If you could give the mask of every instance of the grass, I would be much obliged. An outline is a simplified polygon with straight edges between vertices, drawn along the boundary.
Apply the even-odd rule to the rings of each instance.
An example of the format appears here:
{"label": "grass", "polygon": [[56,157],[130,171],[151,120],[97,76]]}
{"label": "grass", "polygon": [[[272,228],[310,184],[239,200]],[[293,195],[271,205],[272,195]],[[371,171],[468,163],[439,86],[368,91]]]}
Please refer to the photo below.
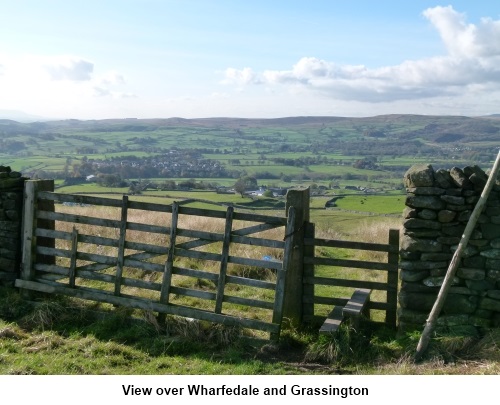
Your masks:
{"label": "grass", "polygon": [[401,194],[402,195],[351,195],[345,196],[337,200],[336,204],[339,209],[373,213],[378,214],[395,214],[400,215],[404,208],[405,196]]}
{"label": "grass", "polygon": [[[40,297],[35,301],[22,300],[17,290],[3,288],[0,292],[0,375],[32,374],[71,375],[130,374],[145,375],[168,374],[197,375],[232,375],[371,374],[486,374],[495,375],[500,372],[500,332],[493,330],[482,336],[435,335],[424,362],[415,364],[413,358],[420,333],[410,333],[400,336],[382,326],[365,322],[355,331],[348,323],[342,326],[339,334],[331,337],[318,336],[318,328],[285,329],[279,343],[253,344],[246,330],[191,319],[167,316],[164,323],[151,311],[135,310],[82,301],[67,297]],[[317,233],[319,237],[386,242],[387,228],[398,227],[399,219],[386,217],[383,222],[361,222],[347,235],[329,226],[320,225]],[[222,224],[209,221],[201,226],[212,231],[222,231]],[[157,223],[159,219],[154,215],[149,216],[136,212],[143,223]],[[347,258],[351,254],[343,248],[323,253]],[[118,217],[117,211],[100,210],[98,216],[110,218]],[[58,207],[68,211],[95,210],[97,207]],[[251,270],[243,268],[234,268],[232,274],[240,274]],[[254,298],[255,291],[248,290],[241,293]],[[159,221],[168,221],[166,215]],[[188,221],[183,226],[193,226]],[[191,267],[199,264],[185,263]],[[143,241],[144,235],[136,235]],[[197,281],[190,280],[187,286]],[[270,272],[266,277],[274,277]]]}
{"label": "grass", "polygon": [[20,299],[17,291],[2,289],[0,303],[0,375],[100,375],[104,374],[123,375],[150,375],[165,374],[188,375],[259,375],[348,374],[409,375],[422,374],[497,375],[500,371],[500,331],[491,331],[481,338],[470,336],[437,336],[432,342],[424,363],[415,363],[412,359],[419,337],[418,333],[396,337],[392,331],[365,325],[355,331],[346,324],[335,337],[318,337],[313,330],[288,330],[278,344],[270,344],[258,347],[252,346],[241,340],[241,330],[180,318],[168,317],[165,324],[160,325],[152,314],[144,311],[133,314],[122,308],[108,309],[67,298],[29,303]]}

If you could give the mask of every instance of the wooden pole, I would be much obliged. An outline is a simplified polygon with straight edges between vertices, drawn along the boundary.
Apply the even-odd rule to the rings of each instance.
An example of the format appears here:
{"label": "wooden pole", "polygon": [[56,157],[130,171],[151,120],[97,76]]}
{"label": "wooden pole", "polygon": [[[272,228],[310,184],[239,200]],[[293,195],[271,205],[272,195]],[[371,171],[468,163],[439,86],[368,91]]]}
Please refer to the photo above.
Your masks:
{"label": "wooden pole", "polygon": [[[49,256],[36,253],[36,246],[55,247],[55,242],[54,238],[36,237],[36,228],[55,229],[54,220],[37,219],[37,210],[41,210],[54,212],[54,201],[39,201],[38,196],[38,192],[43,191],[54,191],[54,180],[27,180],[24,186],[23,221],[22,230],[22,260],[20,276],[21,279],[31,281],[35,279],[35,271],[34,266],[35,260],[40,263],[49,264],[55,264],[55,257]],[[20,294],[26,299],[32,299],[32,294],[29,290],[23,289]]]}
{"label": "wooden pole", "polygon": [[304,224],[309,221],[310,197],[310,191],[308,187],[301,189],[294,189],[288,190],[286,198],[286,208],[287,216],[291,207],[293,207],[295,212],[293,230],[285,235],[285,242],[291,243],[291,257],[287,265],[286,272],[286,278],[283,308],[283,317],[288,324],[287,326],[297,327],[301,325],[302,321],[303,270],[304,268],[303,260],[304,256]]}
{"label": "wooden pole", "polygon": [[453,279],[458,267],[460,260],[481,213],[484,207],[490,192],[497,178],[500,167],[500,151],[499,151],[485,187],[475,207],[467,224],[457,249],[453,256],[442,284],[436,300],[427,320],[424,330],[418,343],[415,358],[416,361],[420,360],[426,350],[436,323],[438,317],[443,306]]}

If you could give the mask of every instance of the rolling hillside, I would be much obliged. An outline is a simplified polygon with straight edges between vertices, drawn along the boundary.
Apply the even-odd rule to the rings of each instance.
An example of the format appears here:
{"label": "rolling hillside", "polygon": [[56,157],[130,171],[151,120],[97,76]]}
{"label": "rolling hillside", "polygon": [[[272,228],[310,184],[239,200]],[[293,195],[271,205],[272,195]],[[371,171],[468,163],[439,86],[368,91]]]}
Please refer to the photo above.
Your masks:
{"label": "rolling hillside", "polygon": [[[74,165],[90,160],[102,162],[120,159],[142,159],[175,153],[182,156],[184,162],[195,158],[199,166],[205,159],[209,166],[223,166],[225,170],[213,175],[204,173],[203,177],[223,177],[236,178],[240,175],[252,175],[277,179],[285,177],[300,180],[322,181],[363,174],[373,178],[398,178],[411,164],[423,162],[441,166],[477,164],[486,168],[490,166],[500,142],[500,119],[496,115],[484,117],[402,115],[395,114],[361,118],[337,117],[289,117],[270,119],[212,118],[188,119],[179,118],[153,119],[64,120],[58,121],[23,123],[10,120],[0,120],[0,163],[31,176],[41,171],[59,178],[73,175]],[[191,170],[183,175],[170,175],[166,172],[159,177],[196,177]]]}

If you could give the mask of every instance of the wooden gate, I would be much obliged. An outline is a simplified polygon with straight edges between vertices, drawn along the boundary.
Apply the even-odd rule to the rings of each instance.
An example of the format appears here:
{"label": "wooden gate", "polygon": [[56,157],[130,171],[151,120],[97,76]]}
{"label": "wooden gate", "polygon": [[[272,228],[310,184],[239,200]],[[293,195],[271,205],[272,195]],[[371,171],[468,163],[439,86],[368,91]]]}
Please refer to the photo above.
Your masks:
{"label": "wooden gate", "polygon": [[[304,248],[303,293],[303,321],[318,321],[323,322],[320,333],[330,334],[335,332],[345,318],[350,318],[356,322],[362,311],[366,317],[370,318],[370,310],[382,311],[382,315],[377,321],[395,329],[397,320],[398,268],[399,262],[399,230],[390,229],[387,243],[374,243],[323,239],[315,237],[315,228],[313,223],[307,223],[305,227]],[[373,259],[360,260],[352,258],[352,252],[371,252],[372,256],[380,256],[377,261]],[[340,251],[350,251],[346,258],[338,256]],[[320,314],[318,310],[322,306],[329,311],[325,314]]]}
{"label": "wooden gate", "polygon": [[[27,181],[25,191],[25,205],[23,237],[23,264],[20,278],[16,280],[16,286],[22,288],[24,292],[35,291],[61,294],[106,303],[192,318],[269,333],[271,338],[279,338],[282,319],[286,272],[292,251],[290,239],[284,236],[294,234],[294,208],[289,209],[287,218],[237,212],[231,207],[224,211],[184,207],[177,202],[170,205],[133,201],[126,196],[121,199],[62,194],[38,190],[37,181]],[[200,229],[208,219],[222,223],[217,230]],[[163,223],[148,223],[149,213],[163,217]],[[92,216],[82,214],[82,206],[93,207],[96,213]],[[43,203],[51,202],[57,206],[57,210],[43,210]],[[189,229],[181,224],[191,218]],[[39,243],[42,239],[53,243]]]}

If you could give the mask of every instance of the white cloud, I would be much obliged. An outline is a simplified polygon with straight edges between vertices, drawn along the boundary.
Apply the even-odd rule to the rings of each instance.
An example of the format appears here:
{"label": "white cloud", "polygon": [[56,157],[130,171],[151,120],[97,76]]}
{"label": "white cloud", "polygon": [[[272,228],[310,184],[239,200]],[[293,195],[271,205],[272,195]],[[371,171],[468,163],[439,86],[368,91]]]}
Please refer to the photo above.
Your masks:
{"label": "white cloud", "polygon": [[0,54],[0,66],[4,66],[0,75],[0,86],[2,97],[0,97],[0,108],[15,109],[35,113],[42,116],[53,117],[59,117],[91,115],[92,110],[96,116],[106,115],[119,108],[122,103],[117,101],[138,97],[133,93],[128,91],[125,76],[116,70],[108,70],[100,71],[95,64],[82,57],[76,56],[60,56]]}
{"label": "white cloud", "polygon": [[95,86],[94,86],[92,90],[93,90],[93,95],[97,97],[103,97],[111,95],[111,91],[108,89],[103,87]]}
{"label": "white cloud", "polygon": [[137,98],[137,95],[133,93],[128,93],[124,92],[114,91],[110,89],[104,87],[94,86],[92,89],[92,95],[96,97],[111,97],[115,99],[136,98]]}
{"label": "white cloud", "polygon": [[452,6],[443,7],[440,6],[427,9],[422,13],[435,27],[438,31],[450,55],[466,58],[483,57],[489,59],[500,56],[500,20],[495,21],[490,18],[483,18],[478,26],[466,23],[466,16],[454,10]]}
{"label": "white cloud", "polygon": [[260,80],[256,74],[255,74],[251,68],[246,67],[240,70],[233,68],[227,68],[225,71],[225,78],[223,81],[224,84],[235,84],[240,85],[255,84],[259,84]]}
{"label": "white cloud", "polygon": [[134,98],[138,97],[135,94],[118,91],[116,89],[126,84],[125,76],[116,71],[109,71],[103,75],[96,78],[93,82],[93,95],[97,97],[103,97],[110,96],[116,99],[130,98]]}
{"label": "white cloud", "polygon": [[101,83],[108,85],[118,85],[125,84],[126,82],[125,78],[123,75],[116,71],[111,71],[107,73],[100,79]]}
{"label": "white cloud", "polygon": [[479,93],[500,90],[500,20],[484,18],[476,25],[466,23],[465,15],[456,12],[452,6],[429,8],[422,13],[438,31],[447,51],[445,55],[418,60],[404,61],[398,65],[388,66],[373,69],[362,65],[343,65],[313,57],[302,57],[290,70],[266,70],[259,73],[247,67],[241,70],[230,68],[226,69],[224,83],[241,85],[264,84],[271,86],[280,86],[290,91],[301,91],[317,93],[338,100],[369,102],[388,102],[400,100],[416,100],[437,97]]}
{"label": "white cloud", "polygon": [[52,58],[43,66],[52,80],[87,81],[91,79],[94,68],[94,64],[83,59],[74,57],[65,57]]}

